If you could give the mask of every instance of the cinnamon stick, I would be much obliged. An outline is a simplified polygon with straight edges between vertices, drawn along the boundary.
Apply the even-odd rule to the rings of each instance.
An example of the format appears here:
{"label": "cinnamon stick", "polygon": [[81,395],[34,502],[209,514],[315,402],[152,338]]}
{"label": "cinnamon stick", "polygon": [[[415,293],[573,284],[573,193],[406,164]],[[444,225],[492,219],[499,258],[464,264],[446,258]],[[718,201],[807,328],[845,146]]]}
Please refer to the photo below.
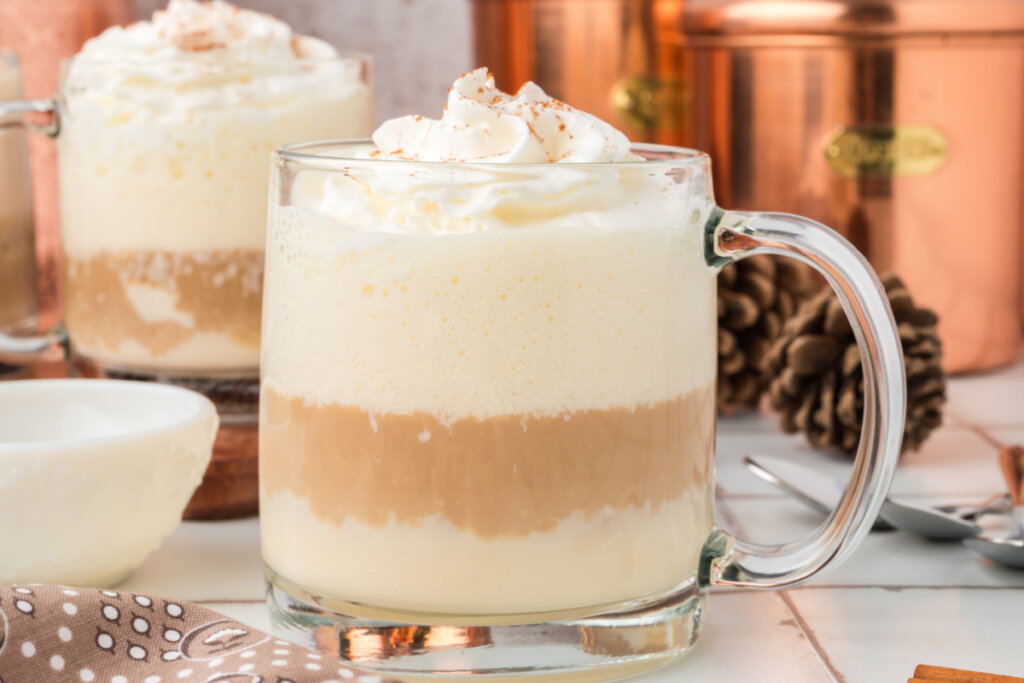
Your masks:
{"label": "cinnamon stick", "polygon": [[979,672],[921,664],[916,667],[913,678],[908,679],[908,683],[926,683],[931,682],[954,683],[1024,683],[1024,678],[1012,676]]}

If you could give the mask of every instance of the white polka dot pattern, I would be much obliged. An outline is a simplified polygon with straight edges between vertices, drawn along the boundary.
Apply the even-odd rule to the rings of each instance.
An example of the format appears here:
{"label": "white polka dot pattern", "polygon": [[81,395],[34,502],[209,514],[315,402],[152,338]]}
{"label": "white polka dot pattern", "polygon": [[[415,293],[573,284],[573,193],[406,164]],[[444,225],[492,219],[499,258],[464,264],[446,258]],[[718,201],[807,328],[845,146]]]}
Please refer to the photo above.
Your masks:
{"label": "white polka dot pattern", "polygon": [[262,681],[281,683],[328,683],[341,680],[356,683],[382,683],[380,678],[343,666],[335,672],[335,663],[321,654],[270,636],[197,605],[155,597],[106,590],[74,589],[57,586],[0,586],[0,683],[15,681],[80,681],[84,683],[255,683]]}

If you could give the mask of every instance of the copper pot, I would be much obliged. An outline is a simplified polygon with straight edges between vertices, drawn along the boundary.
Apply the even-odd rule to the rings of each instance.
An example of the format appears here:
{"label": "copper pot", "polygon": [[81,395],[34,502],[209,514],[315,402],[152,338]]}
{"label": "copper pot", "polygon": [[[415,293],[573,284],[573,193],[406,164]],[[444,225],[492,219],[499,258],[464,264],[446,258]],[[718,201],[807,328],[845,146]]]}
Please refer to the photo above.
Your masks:
{"label": "copper pot", "polygon": [[685,145],[689,143],[689,92],[681,76],[687,68],[680,40],[680,23],[683,0],[477,0],[473,3],[474,55],[477,65],[490,67],[500,88],[514,92],[527,80],[535,81],[551,95],[606,120],[625,132],[633,140]]}
{"label": "copper pot", "polygon": [[[49,97],[57,88],[59,66],[62,61],[78,52],[84,42],[110,25],[128,23],[132,16],[132,0],[56,0],[0,1],[0,47],[12,49],[19,55],[24,73],[24,95],[30,98]],[[53,145],[45,139],[30,139],[37,251],[39,263],[39,301],[44,327],[55,323],[60,314],[61,279],[56,180],[56,159]]]}
{"label": "copper pot", "polygon": [[917,300],[939,312],[947,371],[979,370],[1012,362],[1020,353],[1022,313],[1022,190],[1024,171],[1024,2],[1010,0],[689,0],[683,12],[688,56],[693,69],[695,145],[709,152],[716,163],[715,184],[723,205],[738,208],[764,207],[811,216],[845,234],[880,271],[894,269],[906,282]]}

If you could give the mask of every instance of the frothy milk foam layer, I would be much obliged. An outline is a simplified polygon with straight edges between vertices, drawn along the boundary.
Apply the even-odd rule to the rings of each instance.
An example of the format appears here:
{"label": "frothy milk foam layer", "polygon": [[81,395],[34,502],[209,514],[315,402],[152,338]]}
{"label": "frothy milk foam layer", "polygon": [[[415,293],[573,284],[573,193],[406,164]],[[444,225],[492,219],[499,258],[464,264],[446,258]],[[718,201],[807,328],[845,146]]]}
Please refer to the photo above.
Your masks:
{"label": "frothy milk foam layer", "polygon": [[581,410],[633,406],[672,399],[713,382],[714,366],[692,361],[705,356],[715,337],[707,332],[715,320],[711,279],[706,272],[689,273],[677,265],[700,258],[699,231],[658,228],[532,228],[451,235],[340,234],[338,225],[315,218],[303,209],[289,207],[273,212],[275,231],[269,245],[270,268],[277,268],[267,295],[276,322],[265,331],[270,386],[292,395],[365,408],[369,413],[422,411],[444,420],[517,414],[550,415]]}
{"label": "frothy milk foam layer", "polygon": [[[713,274],[703,263],[702,229],[712,206],[707,186],[620,154],[623,163],[598,168],[542,166],[417,166],[393,160],[419,154],[406,136],[399,156],[378,141],[377,161],[352,160],[349,172],[299,171],[285,206],[272,208],[264,315],[261,412],[261,522],[264,560],[289,580],[330,597],[397,610],[470,614],[537,612],[579,608],[657,593],[694,576],[698,553],[711,527],[710,480],[714,425],[715,315]],[[334,495],[323,481],[344,475],[354,495]],[[493,81],[476,71],[480,100],[493,103]],[[511,517],[497,521],[485,511],[498,500]],[[588,144],[582,153],[607,162],[608,150]],[[638,451],[653,465],[630,470]],[[585,500],[575,509],[545,501]],[[477,90],[456,85],[451,98]],[[530,89],[531,102],[546,101]]]}
{"label": "frothy milk foam layer", "polygon": [[[224,258],[227,253],[247,253],[238,277],[251,278],[247,261],[261,261],[265,241],[269,154],[275,147],[295,141],[364,136],[372,127],[372,92],[363,81],[361,61],[339,57],[335,49],[315,39],[293,35],[288,25],[269,16],[219,3],[172,0],[165,11],[157,11],[152,20],[110,29],[88,42],[71,63],[63,88],[66,107],[58,142],[63,242],[69,263],[68,288],[96,289],[101,284],[75,276],[90,271],[89,262],[113,260],[183,264],[182,270],[150,271],[145,285],[161,289],[167,296],[148,298],[153,308],[135,311],[135,317],[176,323],[181,343],[165,349],[166,334],[154,340],[139,335],[100,345],[90,343],[94,335],[72,336],[78,351],[111,364],[159,368],[256,368],[258,361],[258,324],[246,342],[218,330],[189,327],[184,309],[202,301],[181,301],[181,291],[196,288],[189,278],[191,256],[201,263]],[[126,271],[121,279],[126,290],[137,284]],[[259,318],[258,291],[253,312]]]}

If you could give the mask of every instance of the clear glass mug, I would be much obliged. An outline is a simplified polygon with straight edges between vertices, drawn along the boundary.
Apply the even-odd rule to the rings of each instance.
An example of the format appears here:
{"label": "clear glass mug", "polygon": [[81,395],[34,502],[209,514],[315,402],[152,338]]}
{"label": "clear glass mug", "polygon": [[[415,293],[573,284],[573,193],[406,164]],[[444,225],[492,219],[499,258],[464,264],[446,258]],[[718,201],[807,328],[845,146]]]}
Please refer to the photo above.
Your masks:
{"label": "clear glass mug", "polygon": [[75,368],[82,374],[162,380],[191,386],[214,398],[226,421],[255,422],[264,247],[266,226],[267,161],[275,147],[289,142],[368,134],[373,127],[373,99],[368,58],[359,54],[237,63],[218,60],[215,52],[198,52],[162,61],[102,60],[78,57],[65,64],[59,95],[54,99],[0,104],[0,122],[26,125],[57,138],[59,191],[65,282],[65,323],[51,333],[30,337],[0,336],[0,360],[18,361],[53,353],[55,347],[69,339]]}
{"label": "clear glass mug", "polygon": [[[36,288],[36,270],[31,193],[28,172],[28,149],[24,131],[7,129],[0,125],[0,329],[27,330],[34,328],[37,309]],[[19,65],[16,55],[0,50],[0,107],[7,101],[20,99],[21,95],[21,78]],[[8,366],[0,365],[0,375],[12,369]]]}
{"label": "clear glass mug", "polygon": [[[699,635],[708,585],[777,588],[798,584],[847,557],[867,532],[892,479],[903,431],[905,384],[898,335],[882,288],[866,261],[841,237],[818,223],[797,216],[724,211],[713,204],[708,156],[691,150],[638,144],[644,162],[581,164],[458,164],[372,159],[368,143],[342,142],[288,146],[276,153],[271,191],[263,333],[260,421],[261,533],[272,619],[279,633],[366,667],[397,673],[465,674],[590,671],[603,679],[655,666],[689,649]],[[717,270],[754,252],[790,255],[814,265],[836,290],[857,334],[865,374],[865,427],[850,486],[837,510],[810,539],[770,547],[735,538],[713,524]]]}

